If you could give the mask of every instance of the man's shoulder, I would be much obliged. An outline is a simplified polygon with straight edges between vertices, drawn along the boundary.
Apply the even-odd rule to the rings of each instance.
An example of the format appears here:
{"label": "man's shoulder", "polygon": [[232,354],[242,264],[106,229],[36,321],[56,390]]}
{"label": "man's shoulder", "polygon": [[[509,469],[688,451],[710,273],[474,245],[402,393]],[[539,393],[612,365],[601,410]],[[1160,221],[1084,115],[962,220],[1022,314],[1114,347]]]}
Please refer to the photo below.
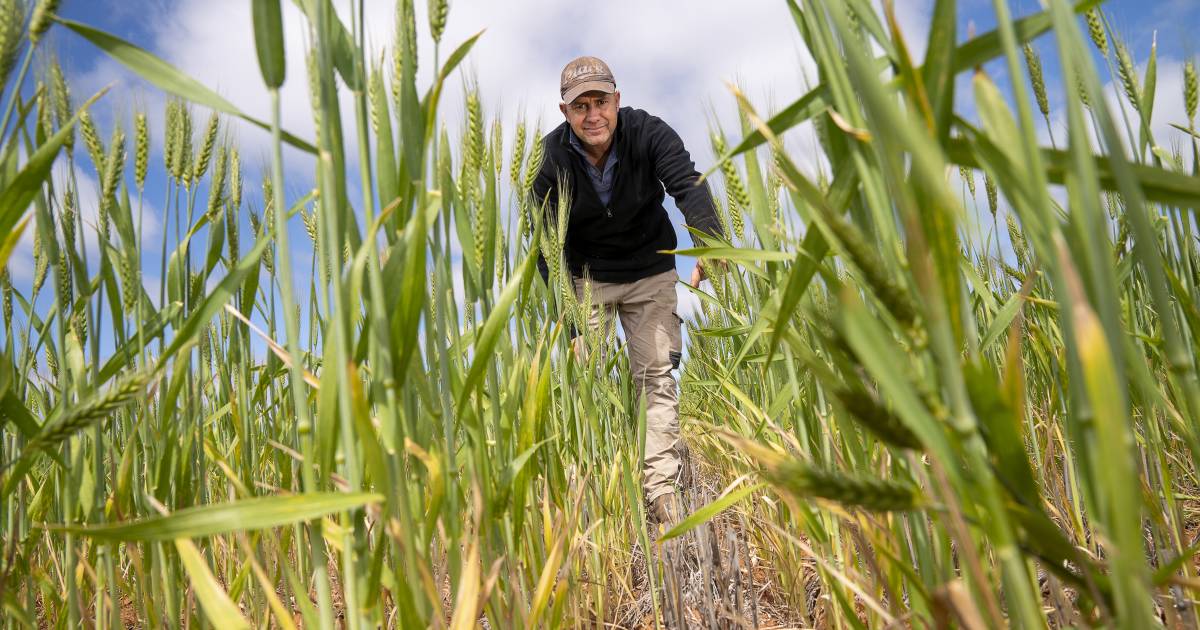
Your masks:
{"label": "man's shoulder", "polygon": [[647,112],[647,111],[629,106],[626,106],[619,109],[619,123],[629,126],[635,126],[639,127],[643,126],[649,121],[657,121],[661,120]]}
{"label": "man's shoulder", "polygon": [[664,132],[672,128],[659,117],[647,111],[631,107],[621,107],[620,114],[619,132],[625,134],[627,138],[637,145],[642,145],[652,142],[657,138],[661,138]]}

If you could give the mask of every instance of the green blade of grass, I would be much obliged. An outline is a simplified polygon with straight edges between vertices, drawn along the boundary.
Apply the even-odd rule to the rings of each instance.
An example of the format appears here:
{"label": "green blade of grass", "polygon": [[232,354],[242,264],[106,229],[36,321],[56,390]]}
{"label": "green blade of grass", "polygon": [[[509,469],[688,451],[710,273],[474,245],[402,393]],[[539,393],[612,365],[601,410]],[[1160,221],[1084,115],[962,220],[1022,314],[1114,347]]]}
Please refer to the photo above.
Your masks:
{"label": "green blade of grass", "polygon": [[927,94],[936,126],[939,140],[947,139],[951,125],[956,73],[954,69],[956,34],[956,0],[938,0],[934,6],[933,21],[928,38],[924,65],[921,69],[921,75]]}
{"label": "green blade of grass", "polygon": [[184,569],[188,576],[197,599],[205,615],[215,628],[222,630],[237,630],[248,629],[252,626],[241,614],[241,612],[212,573],[196,545],[188,539],[179,539],[173,541]]}
{"label": "green blade of grass", "polygon": [[[1137,164],[1125,165],[1141,187],[1146,199],[1170,206],[1200,210],[1200,177],[1153,166]],[[973,151],[982,143],[990,144],[992,136],[986,136],[960,120],[957,125],[967,131],[970,139],[951,138],[946,146],[947,158],[954,164],[971,168],[980,168],[984,166]],[[1046,169],[1045,176],[1050,183],[1061,184],[1065,183],[1071,159],[1070,154],[1064,150],[1041,148],[1040,153]],[[1098,183],[1104,191],[1119,191],[1120,187],[1112,166],[1104,156],[1095,156]]]}
{"label": "green blade of grass", "polygon": [[478,337],[474,349],[474,358],[464,380],[457,401],[457,409],[462,413],[476,387],[481,383],[489,363],[494,359],[493,352],[499,340],[500,334],[508,324],[510,310],[521,293],[525,291],[531,280],[536,266],[538,249],[531,247],[523,262],[499,296]]}
{"label": "green blade of grass", "polygon": [[306,493],[289,496],[274,496],[241,500],[182,509],[165,516],[155,516],[128,522],[81,526],[47,525],[50,531],[70,533],[100,540],[131,542],[166,541],[182,538],[187,539],[284,526],[383,501],[382,495],[371,493]]}
{"label": "green blade of grass", "polygon": [[739,262],[771,262],[790,261],[795,259],[795,255],[787,252],[764,250],[748,248],[724,247],[696,247],[687,249],[665,250],[661,253]]}

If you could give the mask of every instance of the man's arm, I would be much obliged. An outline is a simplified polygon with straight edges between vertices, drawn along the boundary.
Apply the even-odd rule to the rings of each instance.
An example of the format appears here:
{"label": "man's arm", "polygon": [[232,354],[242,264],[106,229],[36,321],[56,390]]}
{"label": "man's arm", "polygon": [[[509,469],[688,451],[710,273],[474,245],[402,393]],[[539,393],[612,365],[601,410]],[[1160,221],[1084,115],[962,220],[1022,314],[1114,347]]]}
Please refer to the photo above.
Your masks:
{"label": "man's arm", "polygon": [[645,129],[657,177],[662,182],[667,193],[672,196],[689,226],[712,236],[723,237],[724,233],[707,183],[700,181],[700,174],[678,134],[665,122],[653,115],[646,120]]}

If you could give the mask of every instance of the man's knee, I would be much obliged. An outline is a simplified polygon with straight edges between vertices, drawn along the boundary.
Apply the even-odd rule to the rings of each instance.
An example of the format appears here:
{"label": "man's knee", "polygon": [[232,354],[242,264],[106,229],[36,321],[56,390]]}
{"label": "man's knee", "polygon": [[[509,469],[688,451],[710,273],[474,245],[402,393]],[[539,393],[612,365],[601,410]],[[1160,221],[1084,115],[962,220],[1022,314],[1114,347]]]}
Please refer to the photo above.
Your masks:
{"label": "man's knee", "polygon": [[668,368],[660,370],[648,370],[639,375],[634,376],[649,406],[653,407],[657,405],[670,405],[672,410],[678,398],[678,387],[675,377]]}

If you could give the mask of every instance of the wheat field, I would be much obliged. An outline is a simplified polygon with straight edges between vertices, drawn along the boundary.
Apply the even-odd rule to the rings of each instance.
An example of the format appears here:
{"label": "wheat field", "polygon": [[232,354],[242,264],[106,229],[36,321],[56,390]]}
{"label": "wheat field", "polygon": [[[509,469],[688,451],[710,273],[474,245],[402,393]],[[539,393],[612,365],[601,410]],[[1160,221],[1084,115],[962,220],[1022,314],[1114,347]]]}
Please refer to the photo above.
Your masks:
{"label": "wheat field", "polygon": [[[477,40],[442,42],[451,6],[436,0],[420,24],[411,0],[396,1],[396,37],[382,60],[369,55],[359,0],[343,20],[328,0],[303,0],[307,67],[287,66],[280,0],[251,0],[257,61],[272,111],[250,114],[134,43],[57,15],[57,0],[0,0],[0,84],[4,84],[0,176],[0,594],[2,627],[569,628],[1197,627],[1200,419],[1200,247],[1196,67],[1183,67],[1183,142],[1154,137],[1156,55],[1139,65],[1096,1],[1047,0],[1043,9],[1016,20],[1004,0],[992,1],[997,30],[961,34],[957,0],[936,0],[923,60],[914,59],[889,7],[864,0],[783,0],[819,73],[809,93],[771,111],[732,90],[741,128],[712,134],[711,181],[728,238],[679,250],[709,266],[681,372],[683,430],[690,448],[690,515],[668,532],[649,523],[640,491],[645,414],[619,340],[586,327],[590,299],[576,297],[561,253],[570,207],[546,208],[530,192],[544,155],[537,122],[507,127],[468,89],[461,121],[446,116],[441,96]],[[74,93],[45,38],[49,30],[87,44],[171,96],[161,120],[139,109],[100,130],[96,113],[112,96]],[[305,139],[280,128],[280,87],[306,79],[317,133]],[[234,125],[257,125],[273,135],[269,165],[250,167],[226,132]],[[284,146],[314,157],[314,186],[301,194],[285,177]],[[6,269],[21,238],[34,239],[33,280],[14,283]],[[1058,59],[1065,111],[1051,112],[1041,54]],[[782,139],[811,123],[818,159],[790,156]],[[96,175],[96,199],[82,200],[77,171]],[[572,353],[567,330],[583,329],[590,352]],[[145,200],[148,177],[167,181],[164,199]],[[157,288],[143,281],[145,259],[161,260]],[[296,247],[314,251],[311,269],[293,268]],[[162,242],[142,240],[150,211]],[[416,58],[424,37],[436,43],[433,60]],[[418,82],[418,64],[433,64],[432,84]],[[548,281],[535,272],[539,253],[549,262]]]}

